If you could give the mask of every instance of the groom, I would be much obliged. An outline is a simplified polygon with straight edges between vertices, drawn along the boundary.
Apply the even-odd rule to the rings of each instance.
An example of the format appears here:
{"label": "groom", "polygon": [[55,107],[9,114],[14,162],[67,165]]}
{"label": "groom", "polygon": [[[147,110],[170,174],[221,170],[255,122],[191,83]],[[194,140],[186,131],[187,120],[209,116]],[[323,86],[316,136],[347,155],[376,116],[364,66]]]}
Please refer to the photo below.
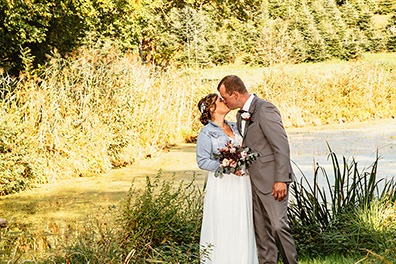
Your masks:
{"label": "groom", "polygon": [[231,109],[240,108],[237,115],[237,124],[243,138],[243,143],[253,151],[260,155],[254,163],[248,169],[251,179],[256,240],[260,264],[268,263],[277,264],[278,250],[284,263],[298,263],[296,250],[293,237],[291,235],[287,220],[288,186],[294,179],[294,174],[291,167],[289,144],[279,111],[273,104],[254,95],[249,93],[241,79],[233,74],[222,78],[217,88],[226,105]]}

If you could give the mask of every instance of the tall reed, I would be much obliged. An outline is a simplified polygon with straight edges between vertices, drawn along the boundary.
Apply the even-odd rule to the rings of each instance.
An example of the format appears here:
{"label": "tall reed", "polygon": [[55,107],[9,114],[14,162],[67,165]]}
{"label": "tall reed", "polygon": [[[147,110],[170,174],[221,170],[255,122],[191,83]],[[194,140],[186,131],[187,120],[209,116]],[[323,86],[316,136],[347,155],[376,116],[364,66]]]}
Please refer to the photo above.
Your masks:
{"label": "tall reed", "polygon": [[[198,78],[182,76],[176,70],[160,71],[149,65],[142,65],[134,55],[122,54],[114,49],[82,49],[72,58],[64,59],[55,56],[42,71],[22,74],[19,80],[10,81],[4,75],[1,84],[13,92],[3,92],[4,97],[1,103],[0,116],[6,130],[10,128],[12,119],[12,126],[17,126],[15,138],[24,138],[30,152],[37,155],[30,155],[26,162],[41,165],[42,171],[36,173],[40,182],[53,182],[60,178],[91,175],[104,172],[114,167],[123,166],[150,155],[168,145],[183,141],[190,136],[196,114],[196,101],[211,88],[208,84],[202,84]],[[11,148],[4,139],[5,148]],[[16,149],[12,155],[18,155]],[[10,193],[3,190],[3,194]]]}
{"label": "tall reed", "polygon": [[[99,48],[91,44],[67,58],[62,58],[54,52],[49,63],[39,69],[32,69],[29,58],[25,59],[26,68],[19,78],[12,78],[0,72],[0,196],[22,190],[34,182],[54,182],[61,178],[92,175],[108,171],[112,168],[128,165],[139,159],[147,157],[169,145],[185,141],[193,142],[201,128],[195,103],[203,96],[216,90],[218,80],[204,81],[197,71],[171,68],[164,70],[158,69],[151,65],[142,65],[135,55],[121,52],[109,45],[103,45]],[[308,124],[321,124],[394,117],[396,106],[396,73],[386,66],[353,62],[323,70],[314,65],[294,65],[266,68],[259,85],[250,90],[271,101],[280,108],[286,126],[302,126]]]}
{"label": "tall reed", "polygon": [[280,108],[286,126],[294,126],[317,125],[358,121],[363,121],[384,118],[395,118],[396,100],[396,73],[384,64],[376,64],[360,62],[352,62],[344,64],[340,63],[312,65],[285,65],[278,67],[267,68],[263,73],[262,79],[254,90],[259,95],[271,101]]}
{"label": "tall reed", "polygon": [[[288,215],[292,230],[300,250],[304,254],[343,254],[349,251],[356,252],[364,248],[383,252],[386,247],[394,242],[396,233],[393,226],[396,220],[395,204],[396,200],[396,184],[394,180],[377,179],[378,156],[369,168],[358,170],[358,162],[353,159],[349,162],[344,156],[341,161],[329,147],[330,152],[329,157],[334,171],[330,176],[325,169],[317,164],[314,175],[313,183],[309,182],[303,172],[301,179],[293,184],[291,190],[292,197]],[[319,186],[319,176],[325,177],[326,186]],[[380,217],[378,211],[382,213],[388,212],[385,220]],[[384,230],[379,230],[378,224],[382,226]],[[385,226],[386,221],[390,222]]]}

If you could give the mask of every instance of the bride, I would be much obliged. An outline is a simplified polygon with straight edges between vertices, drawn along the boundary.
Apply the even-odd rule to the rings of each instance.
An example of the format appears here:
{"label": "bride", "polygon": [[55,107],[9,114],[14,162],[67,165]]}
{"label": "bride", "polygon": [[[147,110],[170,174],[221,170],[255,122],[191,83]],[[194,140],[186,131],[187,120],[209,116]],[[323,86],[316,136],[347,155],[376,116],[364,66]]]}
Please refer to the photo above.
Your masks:
{"label": "bride", "polygon": [[231,141],[235,144],[242,144],[242,138],[238,132],[236,124],[225,120],[225,117],[231,110],[226,106],[218,95],[213,93],[206,96],[199,101],[198,105],[201,115],[200,122],[206,126],[200,131],[197,142],[196,157],[199,168],[209,171],[204,201],[203,218],[200,241],[201,263],[228,264],[254,264],[258,263],[257,253],[254,232],[252,205],[251,183],[248,175],[239,170],[234,174],[223,174],[216,178],[214,174],[220,168],[220,162],[214,158],[213,153],[219,154],[218,148],[224,148],[227,141]]}

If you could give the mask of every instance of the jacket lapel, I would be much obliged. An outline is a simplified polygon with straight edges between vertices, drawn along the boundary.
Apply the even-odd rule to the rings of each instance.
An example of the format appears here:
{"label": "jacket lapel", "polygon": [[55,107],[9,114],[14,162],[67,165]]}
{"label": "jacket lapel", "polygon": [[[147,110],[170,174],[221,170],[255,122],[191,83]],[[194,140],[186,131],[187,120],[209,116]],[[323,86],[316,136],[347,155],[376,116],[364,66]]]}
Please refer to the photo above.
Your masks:
{"label": "jacket lapel", "polygon": [[242,121],[241,117],[241,113],[239,112],[238,112],[236,117],[237,119],[237,128],[240,134],[242,134],[241,127],[241,122],[242,124],[241,120]]}
{"label": "jacket lapel", "polygon": [[[257,98],[257,97],[254,93],[254,97],[248,111],[251,115],[250,119],[251,118],[253,117],[256,110]],[[253,122],[250,120],[245,122],[245,127],[243,137],[244,140],[245,138],[245,137],[247,133],[247,131],[249,124],[249,123]]]}

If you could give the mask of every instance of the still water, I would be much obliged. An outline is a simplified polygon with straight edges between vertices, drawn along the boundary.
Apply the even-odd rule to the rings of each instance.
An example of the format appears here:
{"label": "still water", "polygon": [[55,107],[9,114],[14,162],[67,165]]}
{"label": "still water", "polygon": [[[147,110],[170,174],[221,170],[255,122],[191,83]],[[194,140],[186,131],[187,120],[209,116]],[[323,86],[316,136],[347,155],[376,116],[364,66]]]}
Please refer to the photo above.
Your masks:
{"label": "still water", "polygon": [[379,159],[377,178],[389,178],[396,177],[396,120],[369,122],[328,127],[296,129],[288,133],[291,147],[291,158],[298,166],[294,165],[294,169],[298,176],[302,176],[298,169],[299,167],[309,179],[313,178],[314,165],[317,163],[324,168],[329,175],[333,175],[332,171],[331,160],[328,158],[329,150],[328,144],[332,151],[337,154],[339,160],[342,164],[342,156],[346,157],[350,163],[353,157],[358,164],[359,171],[369,168],[375,160],[378,153]]}

